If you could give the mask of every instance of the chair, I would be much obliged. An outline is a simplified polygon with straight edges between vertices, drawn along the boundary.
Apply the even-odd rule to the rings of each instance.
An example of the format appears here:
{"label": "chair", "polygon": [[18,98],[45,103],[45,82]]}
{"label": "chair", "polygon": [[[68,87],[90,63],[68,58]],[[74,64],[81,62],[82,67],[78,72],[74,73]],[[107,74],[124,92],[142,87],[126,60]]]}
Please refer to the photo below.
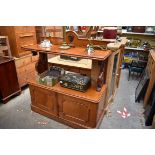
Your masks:
{"label": "chair", "polygon": [[131,64],[129,64],[128,69],[129,69],[128,82],[130,79],[130,77],[132,73],[137,73],[137,76],[139,73],[139,77],[141,75],[146,66],[146,62],[139,60],[132,60]]}

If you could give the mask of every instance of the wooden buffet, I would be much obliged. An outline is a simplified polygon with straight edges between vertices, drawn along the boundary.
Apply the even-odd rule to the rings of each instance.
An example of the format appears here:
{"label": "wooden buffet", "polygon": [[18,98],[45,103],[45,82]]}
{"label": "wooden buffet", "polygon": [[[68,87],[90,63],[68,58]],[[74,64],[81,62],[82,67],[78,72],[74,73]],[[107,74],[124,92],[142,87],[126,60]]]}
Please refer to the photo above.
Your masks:
{"label": "wooden buffet", "polygon": [[[51,54],[56,56],[61,55],[79,57],[83,59],[88,59],[92,61],[92,66],[90,70],[91,86],[85,93],[61,87],[59,83],[52,87],[46,86],[40,84],[34,79],[29,80],[29,85],[31,97],[32,102],[31,107],[32,110],[60,122],[68,125],[74,128],[97,128],[100,124],[106,110],[108,104],[109,98],[109,86],[114,75],[118,78],[114,78],[114,85],[116,84],[118,86],[119,81],[118,77],[120,76],[112,74],[112,70],[114,62],[113,58],[115,54],[114,53],[118,54],[118,60],[115,64],[115,74],[120,74],[120,68],[122,59],[121,56],[122,55],[125,43],[126,43],[125,38],[122,38],[122,42],[118,43],[113,43],[109,44],[109,42],[103,42],[103,44],[108,46],[109,50],[96,50],[90,55],[88,55],[86,49],[81,46],[76,46],[67,50],[61,50],[58,45],[54,45],[50,48],[42,48],[38,45],[35,45],[24,47],[25,50],[30,50],[34,53],[39,53],[39,58],[38,63],[36,67],[37,72],[40,74],[48,69],[48,57],[47,55]],[[103,71],[104,75],[103,85],[100,92],[96,91],[97,84],[97,80],[101,71]],[[115,87],[115,85],[111,89],[113,95]],[[84,70],[80,68],[85,72]]]}

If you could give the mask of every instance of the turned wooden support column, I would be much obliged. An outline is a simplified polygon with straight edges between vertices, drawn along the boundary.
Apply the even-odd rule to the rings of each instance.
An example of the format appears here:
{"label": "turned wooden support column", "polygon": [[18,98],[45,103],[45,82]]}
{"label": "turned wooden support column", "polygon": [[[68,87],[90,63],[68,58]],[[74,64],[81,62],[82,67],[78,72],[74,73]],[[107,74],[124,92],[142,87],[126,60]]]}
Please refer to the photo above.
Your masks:
{"label": "turned wooden support column", "polygon": [[105,76],[104,65],[105,65],[103,61],[101,61],[93,60],[92,63],[91,78],[92,82],[91,83],[94,88],[96,88],[97,92],[98,91],[102,90],[98,88],[101,87],[102,89],[103,82],[104,84]]}
{"label": "turned wooden support column", "polygon": [[39,52],[39,59],[37,63],[36,64],[35,68],[38,74],[40,74],[47,70],[48,68],[48,64],[47,53],[43,53]]}

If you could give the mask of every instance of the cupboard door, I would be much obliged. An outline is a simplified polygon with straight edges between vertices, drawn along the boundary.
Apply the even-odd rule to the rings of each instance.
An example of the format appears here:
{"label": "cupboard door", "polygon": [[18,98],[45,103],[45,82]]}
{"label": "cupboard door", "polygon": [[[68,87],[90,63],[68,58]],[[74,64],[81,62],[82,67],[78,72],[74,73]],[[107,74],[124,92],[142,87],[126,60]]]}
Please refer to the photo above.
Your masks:
{"label": "cupboard door", "polygon": [[95,106],[97,105],[90,102],[89,102],[79,99],[74,98],[69,96],[58,94],[59,113],[59,117],[63,118],[72,122],[76,122],[75,123],[84,125],[89,127],[95,127],[96,125],[96,110],[97,110]]}
{"label": "cupboard door", "polygon": [[116,55],[115,53],[113,67],[112,72],[112,76],[110,86],[110,91],[109,89],[110,95],[111,97],[113,95],[115,90],[114,91],[115,87],[115,83],[117,70],[118,56],[118,52]]}
{"label": "cupboard door", "polygon": [[30,91],[31,95],[32,105],[38,107],[36,108],[40,108],[40,109],[45,111],[48,112],[53,115],[57,115],[57,107],[56,96],[55,92],[48,91],[48,90],[33,86],[30,85]]}

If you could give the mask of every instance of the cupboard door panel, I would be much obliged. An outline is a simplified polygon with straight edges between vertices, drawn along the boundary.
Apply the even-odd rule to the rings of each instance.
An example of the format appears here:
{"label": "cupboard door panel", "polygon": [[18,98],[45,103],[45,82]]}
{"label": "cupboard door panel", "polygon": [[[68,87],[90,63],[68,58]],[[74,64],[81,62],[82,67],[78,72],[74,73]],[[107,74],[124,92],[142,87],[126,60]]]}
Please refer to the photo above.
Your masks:
{"label": "cupboard door panel", "polygon": [[115,81],[116,83],[115,79],[116,81],[117,68],[118,58],[118,54],[115,54],[114,58],[114,62],[112,72],[112,77],[110,85],[110,91],[109,89],[110,95],[111,97],[114,93],[115,89]]}
{"label": "cupboard door panel", "polygon": [[83,100],[77,99],[76,98],[64,95],[58,94],[59,113],[59,115],[60,117],[73,122],[88,126],[93,127],[95,127],[96,123],[96,107],[94,107],[95,104],[88,102]]}
{"label": "cupboard door panel", "polygon": [[57,105],[56,100],[56,94],[54,92],[50,92],[47,90],[33,86],[34,87],[30,86],[30,91],[32,99],[32,105],[33,105],[41,109],[51,113],[51,114],[56,115],[57,115],[57,108],[56,103]]}

